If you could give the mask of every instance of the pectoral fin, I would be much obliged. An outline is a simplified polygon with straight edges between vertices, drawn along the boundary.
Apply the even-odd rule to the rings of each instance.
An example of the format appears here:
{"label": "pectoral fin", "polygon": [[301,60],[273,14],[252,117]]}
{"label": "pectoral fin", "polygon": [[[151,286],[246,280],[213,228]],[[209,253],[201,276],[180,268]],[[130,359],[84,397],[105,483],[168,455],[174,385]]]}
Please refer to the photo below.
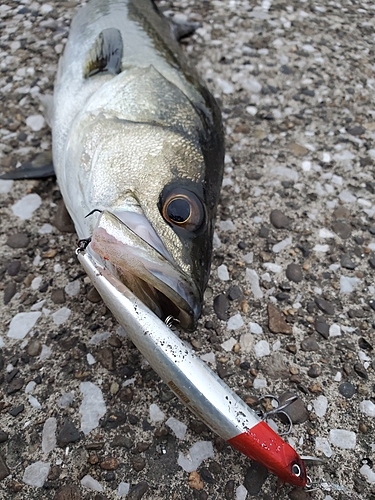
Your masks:
{"label": "pectoral fin", "polygon": [[0,179],[10,179],[14,180],[29,179],[34,179],[45,178],[55,176],[51,152],[44,152],[39,154],[32,160],[26,162],[19,167],[12,170],[0,176]]}
{"label": "pectoral fin", "polygon": [[123,50],[123,42],[121,34],[119,30],[115,28],[109,28],[102,31],[97,38],[89,54],[84,73],[85,78],[88,78],[98,74],[111,74],[115,75],[121,73],[121,66]]}

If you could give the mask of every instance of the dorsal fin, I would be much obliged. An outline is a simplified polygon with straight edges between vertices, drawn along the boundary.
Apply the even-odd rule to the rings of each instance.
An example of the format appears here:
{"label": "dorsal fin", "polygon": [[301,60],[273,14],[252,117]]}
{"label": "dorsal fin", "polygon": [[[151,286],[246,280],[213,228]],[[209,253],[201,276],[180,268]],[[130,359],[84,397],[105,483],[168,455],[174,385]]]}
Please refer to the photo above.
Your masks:
{"label": "dorsal fin", "polygon": [[94,43],[89,55],[86,65],[84,74],[85,78],[88,78],[101,73],[106,74],[111,74],[115,75],[121,73],[121,65],[123,50],[123,42],[121,32],[115,28],[109,28],[102,31],[98,36]]}

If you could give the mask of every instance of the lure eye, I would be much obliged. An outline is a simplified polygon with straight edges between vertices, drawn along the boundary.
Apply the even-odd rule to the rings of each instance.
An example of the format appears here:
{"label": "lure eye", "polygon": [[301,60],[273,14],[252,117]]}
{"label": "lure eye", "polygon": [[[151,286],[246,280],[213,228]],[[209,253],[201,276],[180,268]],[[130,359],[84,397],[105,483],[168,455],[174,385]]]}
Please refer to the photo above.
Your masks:
{"label": "lure eye", "polygon": [[301,469],[299,465],[298,464],[294,464],[292,467],[292,472],[295,476],[300,477],[301,473]]}
{"label": "lure eye", "polygon": [[169,193],[167,197],[162,201],[161,208],[161,212],[163,217],[171,226],[184,228],[189,231],[195,231],[202,225],[205,213],[202,202],[199,199],[194,193],[183,189],[179,189]]}

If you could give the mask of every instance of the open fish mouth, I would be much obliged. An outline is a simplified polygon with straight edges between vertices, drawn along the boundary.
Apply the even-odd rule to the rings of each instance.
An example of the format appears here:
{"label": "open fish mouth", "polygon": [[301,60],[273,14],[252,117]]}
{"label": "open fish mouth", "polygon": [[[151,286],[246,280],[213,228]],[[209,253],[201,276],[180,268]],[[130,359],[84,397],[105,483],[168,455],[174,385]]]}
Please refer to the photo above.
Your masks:
{"label": "open fish mouth", "polygon": [[124,211],[113,213],[105,210],[100,215],[92,236],[89,248],[94,257],[99,256],[109,270],[113,273],[146,305],[164,321],[171,316],[177,320],[182,328],[189,331],[194,330],[201,312],[201,295],[192,278],[185,273],[174,261],[160,239],[143,213]]}

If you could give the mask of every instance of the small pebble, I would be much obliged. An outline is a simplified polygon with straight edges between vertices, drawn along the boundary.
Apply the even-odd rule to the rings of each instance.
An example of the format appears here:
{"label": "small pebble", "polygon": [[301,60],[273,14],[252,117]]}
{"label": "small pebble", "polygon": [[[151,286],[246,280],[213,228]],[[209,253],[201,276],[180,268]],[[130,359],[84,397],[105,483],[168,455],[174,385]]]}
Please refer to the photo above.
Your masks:
{"label": "small pebble", "polygon": [[356,444],[356,435],[354,432],[342,429],[332,429],[329,434],[329,439],[332,444],[342,449],[354,449]]}
{"label": "small pebble", "polygon": [[315,363],[311,365],[307,373],[309,377],[314,378],[316,378],[320,376],[322,372],[321,366]]}
{"label": "small pebble", "polygon": [[257,462],[253,462],[249,468],[247,469],[246,474],[244,480],[244,485],[247,491],[250,496],[257,496],[261,490],[263,485],[266,480],[268,476],[268,470],[262,465]]}
{"label": "small pebble", "polygon": [[287,266],[286,272],[286,276],[289,280],[294,282],[297,283],[301,282],[303,278],[302,269],[298,264],[292,263]]}
{"label": "small pebble", "polygon": [[267,307],[268,315],[268,324],[269,328],[272,333],[281,333],[289,335],[293,333],[291,325],[286,322],[282,313],[273,305],[270,302]]}
{"label": "small pebble", "polygon": [[279,229],[283,229],[289,227],[291,220],[280,211],[279,209],[274,209],[276,210],[271,211],[270,217],[270,221],[275,228]]}
{"label": "small pebble", "polygon": [[213,304],[215,313],[220,320],[227,321],[228,319],[228,315],[229,301],[227,296],[223,294],[219,294],[221,295],[216,296]]}

